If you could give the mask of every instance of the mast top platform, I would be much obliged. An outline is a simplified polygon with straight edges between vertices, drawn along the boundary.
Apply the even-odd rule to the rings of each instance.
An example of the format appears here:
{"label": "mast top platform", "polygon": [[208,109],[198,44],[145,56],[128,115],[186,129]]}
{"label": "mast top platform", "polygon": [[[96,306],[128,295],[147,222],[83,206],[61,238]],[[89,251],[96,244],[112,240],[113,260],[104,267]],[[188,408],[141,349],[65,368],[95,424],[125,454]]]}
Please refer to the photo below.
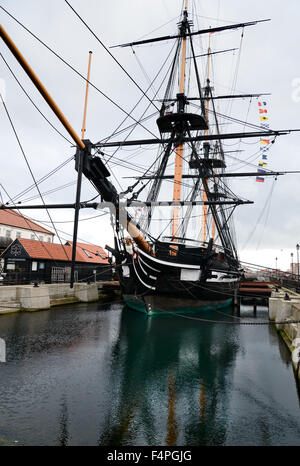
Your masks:
{"label": "mast top platform", "polygon": [[160,133],[170,133],[174,130],[185,131],[192,131],[207,130],[208,128],[206,120],[202,116],[198,114],[188,113],[170,113],[162,116],[157,119],[157,123]]}

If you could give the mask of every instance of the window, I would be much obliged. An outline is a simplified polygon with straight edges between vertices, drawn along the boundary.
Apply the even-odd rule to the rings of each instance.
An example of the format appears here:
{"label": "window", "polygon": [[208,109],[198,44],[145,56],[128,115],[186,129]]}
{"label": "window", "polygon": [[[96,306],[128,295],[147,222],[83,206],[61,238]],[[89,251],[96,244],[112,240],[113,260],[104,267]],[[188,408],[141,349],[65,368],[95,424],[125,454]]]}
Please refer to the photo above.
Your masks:
{"label": "window", "polygon": [[106,256],[102,254],[100,250],[97,250],[96,254],[102,258],[102,259],[106,259]]}
{"label": "window", "polygon": [[91,258],[92,258],[92,255],[85,249],[83,249],[83,250],[88,257]]}
{"label": "window", "polygon": [[40,262],[39,264],[39,268],[40,270],[44,270],[45,268],[45,263],[44,262]]}
{"label": "window", "polygon": [[37,271],[37,264],[39,264],[35,261],[33,261],[32,264],[32,271]]}
{"label": "window", "polygon": [[21,238],[21,232],[16,232],[16,236],[17,240],[19,238]]}
{"label": "window", "polygon": [[49,243],[51,243],[51,238],[49,236],[47,239],[48,244]]}
{"label": "window", "polygon": [[44,239],[43,236],[39,236],[39,241],[43,242]]}
{"label": "window", "polygon": [[35,235],[33,234],[31,234],[31,240],[35,240]]}
{"label": "window", "polygon": [[6,238],[11,238],[11,230],[6,230]]}
{"label": "window", "polygon": [[12,263],[7,263],[7,268],[6,266],[7,270],[15,270],[15,263],[14,262]]}

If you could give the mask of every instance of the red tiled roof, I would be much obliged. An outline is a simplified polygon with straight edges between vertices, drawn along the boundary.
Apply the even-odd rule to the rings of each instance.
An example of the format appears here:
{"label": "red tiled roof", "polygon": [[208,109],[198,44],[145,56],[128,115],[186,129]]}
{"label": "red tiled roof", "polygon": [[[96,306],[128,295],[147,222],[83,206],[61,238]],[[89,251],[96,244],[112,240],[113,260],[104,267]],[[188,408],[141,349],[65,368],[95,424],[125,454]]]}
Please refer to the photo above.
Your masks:
{"label": "red tiled roof", "polygon": [[[107,258],[109,257],[102,247],[95,245],[87,244],[79,242],[77,242],[77,252],[84,257],[84,262],[92,262],[96,261],[93,259],[98,258],[97,262],[101,262],[106,263],[108,262]],[[84,251],[84,250],[88,252],[92,257],[93,258],[89,258],[87,254]],[[72,246],[73,242],[68,240],[67,244],[69,244]],[[102,258],[104,257],[105,259]]]}
{"label": "red tiled roof", "polygon": [[17,212],[13,210],[0,210],[0,224],[3,224],[9,226],[26,229],[27,230],[32,230],[37,231],[48,234],[53,236],[55,234],[34,222],[21,215]]}
{"label": "red tiled roof", "polygon": [[[20,238],[18,240],[32,259],[49,259],[62,261],[71,260],[72,254],[72,242],[69,242],[70,245],[64,245],[39,241]],[[108,264],[107,255],[100,246],[84,244],[85,243],[78,243],[76,250],[76,262],[80,262],[102,264]],[[95,251],[100,251],[107,259],[102,259]],[[83,249],[89,252],[92,257],[87,256]]]}

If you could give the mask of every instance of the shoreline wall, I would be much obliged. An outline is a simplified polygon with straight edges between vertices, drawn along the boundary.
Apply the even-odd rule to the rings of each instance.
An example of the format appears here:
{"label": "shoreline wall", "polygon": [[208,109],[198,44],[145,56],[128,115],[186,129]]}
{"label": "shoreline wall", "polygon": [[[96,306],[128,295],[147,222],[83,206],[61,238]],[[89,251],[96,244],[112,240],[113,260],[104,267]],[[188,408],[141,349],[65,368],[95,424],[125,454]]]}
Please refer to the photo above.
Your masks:
{"label": "shoreline wall", "polygon": [[16,312],[25,311],[37,311],[52,308],[50,307],[66,304],[85,302],[94,302],[99,300],[99,293],[106,282],[94,282],[89,284],[85,283],[75,283],[73,288],[71,289],[68,283],[52,284],[42,284],[37,287],[30,285],[20,285],[0,286],[0,315]]}
{"label": "shoreline wall", "polygon": [[[276,322],[275,327],[282,337],[291,352],[293,366],[299,379],[300,379],[300,303],[300,295],[287,289],[282,289],[278,292],[274,291],[269,299],[269,319]],[[286,293],[290,299],[287,299]],[[287,322],[282,324],[281,322]]]}

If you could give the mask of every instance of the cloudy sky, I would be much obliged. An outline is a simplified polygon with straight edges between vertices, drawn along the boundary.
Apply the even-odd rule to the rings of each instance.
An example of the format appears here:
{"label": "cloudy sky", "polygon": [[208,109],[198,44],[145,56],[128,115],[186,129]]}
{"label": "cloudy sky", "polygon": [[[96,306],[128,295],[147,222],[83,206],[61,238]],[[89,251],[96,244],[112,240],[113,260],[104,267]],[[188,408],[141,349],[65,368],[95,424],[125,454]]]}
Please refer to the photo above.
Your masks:
{"label": "cloudy sky", "polygon": [[[272,94],[267,97],[271,129],[300,128],[300,62],[298,58],[300,4],[298,0],[278,0],[222,0],[190,0],[190,5],[195,29],[269,18],[272,20],[246,28],[241,42],[241,29],[211,36],[213,51],[242,46],[240,51],[214,56],[211,81],[217,95],[232,92],[232,80],[236,77],[235,93],[267,92]],[[240,178],[231,182],[231,188],[241,197],[255,201],[255,205],[240,207],[236,210],[235,221],[239,252],[242,260],[274,267],[277,256],[279,268],[287,269],[292,251],[296,257],[295,245],[300,242],[299,175],[291,174],[274,179],[266,177],[265,183],[256,183],[254,178]],[[142,96],[140,92],[111,58],[63,0],[0,0],[0,6],[6,9],[31,31],[82,74],[86,75],[89,49],[93,51],[91,81],[103,92],[128,112]],[[149,37],[175,33],[182,6],[182,0],[116,0],[112,2],[97,0],[70,0],[71,4],[105,45],[109,46]],[[1,93],[5,94],[6,105],[36,179],[40,179],[72,156],[74,149],[69,142],[51,128],[32,105],[1,58],[0,64]],[[76,131],[81,131],[85,86],[85,82],[4,12],[0,9],[1,23],[18,46]],[[0,188],[4,202],[12,198],[23,202],[37,194],[36,189],[16,197],[33,182],[2,104],[0,114],[1,155]],[[131,49],[114,48],[110,50],[144,90],[148,87],[148,79],[153,79],[174,44],[170,42],[135,48],[135,55]],[[96,142],[112,133],[125,115],[94,88],[90,88],[86,137]],[[274,170],[300,170],[300,132],[277,138],[269,153],[268,168]],[[74,202],[76,173],[73,160],[39,186],[43,194],[67,184],[64,189],[44,195],[45,202]],[[111,243],[111,230],[107,217],[99,217],[99,212],[82,210],[79,231],[80,239],[99,244]],[[254,171],[259,159],[259,139],[241,141],[231,140],[225,149],[243,151],[233,155],[239,159],[228,158],[228,169],[238,171]],[[37,106],[51,122],[64,136],[69,137],[3,43],[0,49],[2,55]],[[235,102],[229,109],[227,104],[217,109],[223,113],[229,112],[234,117],[259,125],[257,99]],[[71,239],[73,211],[50,211],[63,239]],[[111,164],[113,174],[124,189],[128,181],[123,177],[136,175],[133,171]],[[132,154],[131,162],[141,167],[148,166],[148,155],[146,150],[143,154]],[[86,179],[83,184],[82,200],[88,200],[97,194]],[[26,211],[35,220],[50,222],[45,211]],[[207,36],[194,41],[197,52],[202,53],[207,47]],[[243,126],[231,125],[223,126],[224,131],[243,130]],[[150,137],[144,130],[137,130],[132,137]],[[205,75],[206,61],[199,62],[202,81]],[[137,119],[142,113],[145,99],[133,114]],[[144,124],[158,135],[154,122],[150,121]],[[120,151],[117,156],[122,160],[130,156],[128,152]],[[40,203],[38,198],[27,203]]]}

